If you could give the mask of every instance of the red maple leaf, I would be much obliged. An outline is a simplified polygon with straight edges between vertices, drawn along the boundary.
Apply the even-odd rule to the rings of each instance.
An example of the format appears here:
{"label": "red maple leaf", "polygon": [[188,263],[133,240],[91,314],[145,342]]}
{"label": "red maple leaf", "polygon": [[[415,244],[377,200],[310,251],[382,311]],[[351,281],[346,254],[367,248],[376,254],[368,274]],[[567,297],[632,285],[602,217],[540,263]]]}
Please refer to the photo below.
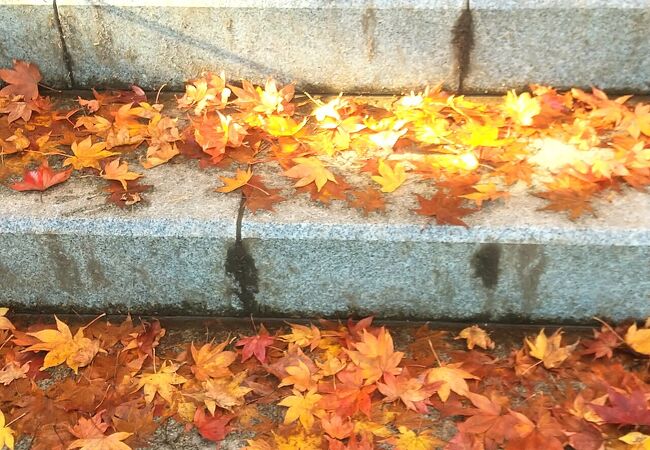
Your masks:
{"label": "red maple leaf", "polygon": [[256,359],[264,365],[266,362],[266,348],[274,342],[275,338],[270,336],[266,328],[262,325],[258,334],[254,336],[241,338],[234,346],[242,346],[242,362],[248,360],[251,356],[255,356]]}
{"label": "red maple leaf", "polygon": [[626,395],[610,387],[608,390],[608,397],[610,406],[603,406],[595,404],[590,404],[590,406],[605,422],[613,424],[643,426],[650,426],[650,407],[643,391],[639,390]]}
{"label": "red maple leaf", "polygon": [[10,185],[10,188],[19,191],[31,191],[29,190],[43,191],[54,185],[59,184],[67,180],[71,175],[73,168],[57,172],[51,169],[47,161],[44,161],[38,169],[24,171],[23,180]]}
{"label": "red maple leaf", "polygon": [[226,414],[221,415],[219,414],[212,415],[206,414],[204,408],[197,408],[194,418],[194,424],[203,438],[215,442],[220,442],[226,437],[231,430],[229,423],[234,417],[234,415]]}
{"label": "red maple leaf", "polygon": [[475,209],[461,207],[463,200],[457,197],[450,196],[442,191],[437,191],[435,195],[430,200],[417,194],[416,195],[421,208],[414,210],[417,214],[434,217],[437,223],[441,225],[445,224],[469,227],[461,218],[476,211]]}

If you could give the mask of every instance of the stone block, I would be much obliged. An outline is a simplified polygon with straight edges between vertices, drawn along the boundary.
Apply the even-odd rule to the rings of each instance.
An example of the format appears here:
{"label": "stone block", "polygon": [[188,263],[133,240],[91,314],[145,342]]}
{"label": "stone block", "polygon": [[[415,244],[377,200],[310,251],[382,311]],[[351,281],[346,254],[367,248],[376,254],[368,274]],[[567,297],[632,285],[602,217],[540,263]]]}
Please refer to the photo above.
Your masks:
{"label": "stone block", "polygon": [[75,81],[80,87],[137,85],[154,90],[164,84],[173,89],[182,88],[184,82],[206,70],[225,71],[230,80],[249,79],[259,83],[272,76],[283,82],[296,82],[299,88],[317,92],[398,92],[444,81],[453,90],[457,85],[452,38],[452,30],[464,6],[464,0],[403,0],[399,1],[321,0],[282,1],[250,0],[191,1],[57,0],[64,34],[71,57]]}
{"label": "stone block", "polygon": [[532,83],[554,86],[560,88],[595,86],[609,91],[646,93],[650,91],[650,39],[647,32],[650,27],[650,0],[470,0],[473,43],[467,75],[463,82],[463,91],[474,93],[500,93],[512,88],[525,89]]}
{"label": "stone block", "polygon": [[215,177],[197,169],[172,163],[147,171],[143,183],[151,182],[155,191],[148,195],[149,205],[137,205],[131,210],[122,210],[105,202],[98,179],[75,179],[44,192],[42,203],[38,193],[18,193],[2,189],[0,205],[0,303],[18,310],[53,312],[128,313],[195,315],[237,315],[243,310],[236,294],[237,286],[226,270],[227,253],[235,238],[235,226],[239,199],[215,194],[213,188]]}

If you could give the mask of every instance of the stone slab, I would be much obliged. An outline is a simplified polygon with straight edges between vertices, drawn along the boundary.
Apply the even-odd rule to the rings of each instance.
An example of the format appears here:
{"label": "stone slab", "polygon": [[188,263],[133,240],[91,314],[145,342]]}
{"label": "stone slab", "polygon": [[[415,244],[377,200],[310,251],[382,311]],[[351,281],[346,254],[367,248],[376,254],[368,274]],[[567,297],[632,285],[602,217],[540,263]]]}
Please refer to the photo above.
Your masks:
{"label": "stone slab", "polygon": [[0,41],[0,68],[12,67],[12,60],[19,59],[29,61],[37,64],[44,76],[43,82],[51,87],[62,88],[69,87],[69,79],[64,60],[61,39],[56,23],[54,11],[51,0],[0,0],[0,23],[2,27],[2,37]]}
{"label": "stone slab", "polygon": [[531,82],[563,88],[575,86],[584,87],[596,86],[610,91],[650,92],[650,39],[648,33],[650,26],[650,0],[469,0],[472,21],[473,43],[467,75],[463,82],[464,91],[474,93],[495,93],[514,88],[525,89]]}
{"label": "stone slab", "polygon": [[81,312],[236,315],[243,311],[235,292],[237,287],[225,267],[227,252],[235,238],[235,228],[239,198],[214,194],[215,175],[187,164],[169,164],[146,171],[143,183],[152,183],[155,191],[146,196],[150,202],[127,211],[107,204],[101,190],[104,185],[95,179],[78,178],[44,192],[41,203],[39,193],[16,193],[3,187],[0,197],[0,302],[17,310],[63,312]]}
{"label": "stone slab", "polygon": [[75,80],[79,87],[106,86],[127,86],[134,83],[145,88],[158,89],[163,83],[172,88],[182,88],[184,82],[206,70],[225,71],[230,80],[249,79],[259,83],[272,76],[283,82],[296,82],[298,88],[318,92],[367,92],[378,93],[403,91],[445,81],[448,89],[456,89],[457,81],[452,40],[452,30],[464,7],[466,0],[376,0],[371,2],[359,0],[302,0],[298,1],[254,0],[133,1],[129,0],[57,0],[63,31],[71,58]]}
{"label": "stone slab", "polygon": [[643,318],[650,315],[650,199],[645,193],[629,192],[599,209],[599,217],[572,222],[559,215],[536,211],[544,201],[527,195],[515,195],[506,204],[495,204],[468,218],[469,228],[432,225],[410,210],[416,207],[414,197],[400,188],[400,194],[392,196],[386,215],[373,214],[366,217],[336,202],[327,208],[300,197],[278,204],[275,213],[245,214],[242,223],[242,239],[257,272],[255,306],[261,314],[303,317],[314,315],[340,316],[373,314],[383,318],[447,320],[475,320],[517,322],[585,322],[596,316],[619,320],[630,317]]}

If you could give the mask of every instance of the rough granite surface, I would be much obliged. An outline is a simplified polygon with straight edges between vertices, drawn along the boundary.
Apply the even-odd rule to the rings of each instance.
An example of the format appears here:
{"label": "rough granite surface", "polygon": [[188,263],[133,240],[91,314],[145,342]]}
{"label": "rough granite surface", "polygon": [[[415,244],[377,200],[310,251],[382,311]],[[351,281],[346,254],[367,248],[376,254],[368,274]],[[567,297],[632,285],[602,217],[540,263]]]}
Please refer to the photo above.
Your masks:
{"label": "rough granite surface", "polygon": [[261,83],[270,75],[282,82],[296,82],[299,88],[317,92],[371,92],[376,93],[402,91],[444,81],[451,90],[455,88],[457,79],[453,58],[452,29],[463,8],[464,0],[351,2],[347,0],[283,2],[258,0],[173,2],[168,1],[146,2],[57,0],[64,35],[71,57],[75,81],[80,86],[127,86],[134,83],[145,88],[156,89],[165,82],[170,88],[181,88],[184,82],[206,70],[225,71],[229,79],[249,79]]}
{"label": "rough granite surface", "polygon": [[0,0],[0,25],[2,30],[0,42],[0,68],[11,67],[13,59],[23,59],[37,64],[44,76],[43,83],[56,88],[69,87],[69,80],[64,61],[60,35],[56,25],[54,13],[51,0]]}
{"label": "rough granite surface", "polygon": [[186,165],[169,164],[148,171],[142,181],[154,184],[154,191],[148,195],[149,203],[126,211],[105,203],[100,184],[95,180],[78,178],[44,192],[42,204],[38,193],[16,193],[3,187],[0,198],[0,302],[22,310],[63,311],[105,311],[110,313],[143,312],[175,314],[236,314],[241,311],[232,277],[226,273],[225,264],[227,251],[234,241],[236,218],[239,202],[237,197],[215,195],[212,191],[216,175]]}
{"label": "rough granite surface", "polygon": [[628,192],[598,209],[600,217],[586,217],[574,223],[557,214],[536,211],[544,202],[527,195],[515,196],[505,203],[497,203],[468,218],[469,227],[438,226],[411,212],[416,206],[414,196],[404,196],[410,188],[406,185],[391,196],[386,214],[372,214],[367,217],[336,202],[328,208],[312,202],[303,196],[278,204],[274,213],[245,214],[242,223],[242,239],[257,269],[256,307],[261,314],[346,316],[352,313],[362,315],[375,314],[381,317],[464,320],[581,322],[596,316],[619,320],[650,315],[650,228],[650,197],[638,192]]}
{"label": "rough granite surface", "polygon": [[481,93],[501,92],[513,88],[523,89],[532,83],[562,87],[586,87],[595,86],[613,91],[650,92],[650,40],[647,35],[650,24],[650,0],[470,0],[473,35],[473,44],[468,72],[462,87],[466,92]]}

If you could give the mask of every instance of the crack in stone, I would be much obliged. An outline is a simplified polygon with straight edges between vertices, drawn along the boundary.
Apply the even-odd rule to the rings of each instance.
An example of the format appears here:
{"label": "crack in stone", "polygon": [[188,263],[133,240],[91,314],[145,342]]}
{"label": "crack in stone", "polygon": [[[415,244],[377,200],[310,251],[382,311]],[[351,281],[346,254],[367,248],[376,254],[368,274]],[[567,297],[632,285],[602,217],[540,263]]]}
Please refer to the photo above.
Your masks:
{"label": "crack in stone", "polygon": [[471,60],[471,54],[474,43],[474,38],[473,19],[470,7],[470,0],[466,0],[462,11],[452,29],[452,42],[454,59],[453,66],[454,75],[457,79],[457,91],[462,94],[464,87],[464,82],[469,72]]}
{"label": "crack in stone", "polygon": [[59,34],[61,48],[62,48],[64,64],[65,64],[68,77],[68,88],[75,87],[75,81],[73,71],[73,67],[72,58],[69,52],[63,31],[58,8],[57,1],[53,0],[53,11],[54,21]]}

